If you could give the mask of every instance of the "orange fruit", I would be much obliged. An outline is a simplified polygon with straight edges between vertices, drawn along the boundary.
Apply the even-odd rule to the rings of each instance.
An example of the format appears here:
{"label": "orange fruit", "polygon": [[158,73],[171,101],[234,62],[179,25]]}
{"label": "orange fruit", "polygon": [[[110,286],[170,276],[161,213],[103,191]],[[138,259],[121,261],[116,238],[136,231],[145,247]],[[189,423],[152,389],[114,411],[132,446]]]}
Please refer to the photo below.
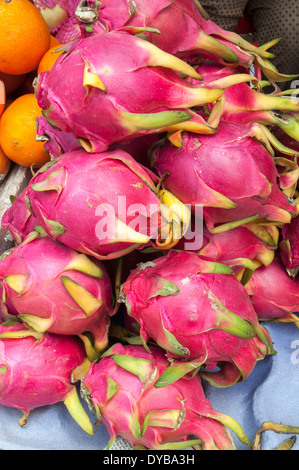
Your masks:
{"label": "orange fruit", "polygon": [[0,185],[1,183],[7,175],[11,165],[11,160],[6,156],[0,146]]}
{"label": "orange fruit", "polygon": [[56,61],[59,56],[63,53],[63,51],[55,52],[59,46],[56,45],[48,50],[44,55],[41,60],[39,64],[37,72],[38,74],[42,72],[49,71],[52,67]]}
{"label": "orange fruit", "polygon": [[3,82],[3,81],[0,80],[0,117],[2,113],[3,113],[6,101],[6,97],[5,86]]}
{"label": "orange fruit", "polygon": [[0,16],[1,20],[0,37],[0,71],[9,74],[18,75],[28,73],[37,67],[43,55],[50,48],[50,31],[48,25],[39,11],[29,0],[0,0]]}
{"label": "orange fruit", "polygon": [[33,165],[40,167],[47,162],[50,158],[49,154],[44,149],[44,144],[36,139],[36,120],[37,116],[41,115],[41,110],[38,105],[34,93],[21,96],[14,100],[10,106],[6,108],[0,120],[0,145],[3,151],[9,159],[22,166],[29,167]]}
{"label": "orange fruit", "polygon": [[48,48],[51,48],[55,46],[59,46],[61,44],[55,36],[51,35],[50,36],[50,47]]}
{"label": "orange fruit", "polygon": [[6,95],[9,95],[18,89],[21,85],[25,79],[26,75],[26,74],[19,75],[15,75],[7,74],[0,72],[0,78],[4,83],[5,87]]}

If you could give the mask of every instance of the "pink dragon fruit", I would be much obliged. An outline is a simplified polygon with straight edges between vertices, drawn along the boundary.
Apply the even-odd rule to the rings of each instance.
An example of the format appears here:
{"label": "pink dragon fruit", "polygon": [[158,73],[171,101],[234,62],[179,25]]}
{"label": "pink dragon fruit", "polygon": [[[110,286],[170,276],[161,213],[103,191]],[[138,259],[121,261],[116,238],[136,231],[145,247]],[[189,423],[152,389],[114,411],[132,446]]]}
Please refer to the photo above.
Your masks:
{"label": "pink dragon fruit", "polygon": [[[224,93],[225,98],[222,116],[224,120],[234,123],[247,125],[253,123],[258,123],[270,126],[278,126],[289,135],[299,141],[299,124],[296,118],[293,114],[299,112],[299,100],[290,96],[286,96],[286,92],[283,92],[283,97],[279,91],[272,94],[265,94],[257,83],[257,85],[243,82],[235,84],[227,88]],[[242,68],[231,68],[222,66],[214,62],[204,62],[195,69],[202,77],[205,83],[221,79],[228,78],[234,79],[235,75],[244,72]],[[254,81],[254,76],[251,80]]]}
{"label": "pink dragon fruit", "polygon": [[[228,266],[202,259],[194,253],[172,251],[154,261],[138,265],[121,287],[119,302],[124,302],[128,313],[140,326],[140,336],[144,346],[151,337],[161,347],[166,350],[169,357],[173,359],[172,364],[162,379],[166,381],[173,381],[190,371],[199,370],[203,377],[214,385],[220,387],[230,386],[238,381],[246,379],[251,373],[257,362],[273,352],[272,342],[268,333],[259,323],[247,292]],[[219,371],[208,372],[204,369],[213,369],[219,365]]]}
{"label": "pink dragon fruit", "polygon": [[185,132],[181,134],[182,144],[181,148],[173,145],[166,139],[163,145],[156,146],[153,152],[154,167],[160,176],[167,174],[163,181],[164,188],[171,192],[185,204],[189,204],[194,208],[198,205],[203,206],[204,219],[210,231],[218,232],[227,230],[254,221],[270,221],[273,225],[287,223],[297,214],[297,208],[294,200],[286,197],[278,184],[279,176],[271,152],[272,148],[258,125],[244,126],[221,121],[217,133],[212,136],[200,136],[193,133]]}
{"label": "pink dragon fruit", "polygon": [[282,240],[279,245],[280,251],[280,256],[282,261],[290,276],[295,278],[298,274],[299,266],[299,246],[298,242],[299,238],[299,218],[297,217],[292,220],[290,224],[285,224],[282,229]]}
{"label": "pink dragon fruit", "polygon": [[156,386],[160,378],[169,365],[163,351],[153,346],[148,352],[141,346],[123,346],[117,343],[107,352],[98,363],[93,363],[81,384],[81,394],[85,398],[91,409],[106,426],[111,438],[108,447],[112,445],[117,435],[126,439],[137,449],[155,449],[159,450],[182,449],[192,446],[197,450],[234,450],[235,446],[228,428],[230,428],[243,443],[251,448],[251,443],[240,425],[232,418],[213,409],[211,404],[205,396],[199,376],[178,380],[175,384],[167,385],[163,388]]}
{"label": "pink dragon fruit", "polygon": [[[0,264],[0,279],[2,287],[1,310],[4,315],[16,314],[18,318],[39,332],[49,332],[64,335],[82,335],[86,332],[90,332],[96,350],[103,350],[108,344],[109,315],[112,311],[112,291],[110,279],[102,263],[77,252],[47,237],[35,239],[29,235],[22,243],[5,254]],[[10,304],[14,311],[9,311]]]}
{"label": "pink dragon fruit", "polygon": [[[91,33],[97,35],[120,29],[135,30],[139,32],[143,29],[143,34],[154,44],[165,51],[183,58],[201,54],[206,58],[217,60],[226,65],[243,65],[249,68],[253,63],[262,69],[267,76],[276,81],[284,81],[293,78],[279,73],[270,61],[275,56],[268,52],[269,48],[276,44],[277,39],[262,47],[257,47],[250,43],[234,32],[225,31],[212,21],[208,19],[208,16],[197,0],[153,0],[149,2],[145,0],[103,0],[99,2],[92,0],[78,2],[74,0],[60,0],[59,2],[51,0],[34,0],[34,4],[38,7],[48,23],[51,31],[61,42],[65,43],[78,36],[78,28],[81,32],[81,38]],[[53,16],[57,20],[53,22]]]}
{"label": "pink dragon fruit", "polygon": [[34,231],[35,226],[39,225],[39,221],[33,215],[28,206],[26,202],[26,194],[27,188],[22,191],[22,192],[19,196],[14,199],[11,206],[7,209],[2,218],[1,222],[2,228],[8,228],[11,235],[17,244],[19,244],[25,239],[27,235]]}
{"label": "pink dragon fruit", "polygon": [[250,296],[255,310],[258,316],[261,321],[270,321],[295,322],[299,328],[299,320],[297,314],[299,311],[299,280],[291,278],[287,273],[278,255],[277,255],[272,263],[267,267],[263,266],[259,267],[245,286],[246,290]]}
{"label": "pink dragon fruit", "polygon": [[19,409],[24,415],[19,421],[21,426],[26,425],[29,413],[36,408],[55,404],[63,401],[71,415],[84,431],[93,436],[93,426],[78,396],[76,386],[76,369],[81,367],[86,359],[83,343],[76,337],[70,336],[66,338],[56,334],[39,333],[18,322],[11,321],[0,325],[0,404]]}
{"label": "pink dragon fruit", "polygon": [[[279,236],[279,231],[277,227],[273,226],[265,226],[254,224],[247,224],[219,234],[213,234],[203,225],[202,242],[201,246],[198,250],[195,244],[195,237],[199,235],[195,233],[194,239],[189,240],[184,236],[175,247],[176,250],[185,250],[197,253],[201,258],[214,261],[225,264],[231,267],[236,275],[245,268],[252,270],[256,269],[252,262],[256,260],[267,266],[273,261],[278,244]],[[193,242],[196,248],[193,250]]]}
{"label": "pink dragon fruit", "polygon": [[67,153],[40,169],[31,181],[26,194],[35,216],[46,233],[54,239],[80,252],[101,259],[117,258],[147,244],[168,249],[178,242],[182,225],[169,214],[164,213],[167,208],[162,194],[159,199],[158,179],[150,170],[137,163],[130,155],[120,150],[109,151],[96,154],[88,154],[83,150]]}
{"label": "pink dragon fruit", "polygon": [[200,79],[194,68],[178,58],[163,51],[147,41],[127,32],[113,32],[94,36],[72,42],[66,47],[67,51],[61,54],[50,71],[40,73],[35,84],[35,91],[38,103],[44,115],[51,125],[75,136],[86,150],[90,152],[105,151],[110,144],[130,140],[139,136],[171,130],[190,130],[201,133],[215,133],[217,129],[190,108],[214,102],[224,93],[223,82],[211,82],[203,87],[198,83],[195,87],[185,79],[180,77],[178,73]]}

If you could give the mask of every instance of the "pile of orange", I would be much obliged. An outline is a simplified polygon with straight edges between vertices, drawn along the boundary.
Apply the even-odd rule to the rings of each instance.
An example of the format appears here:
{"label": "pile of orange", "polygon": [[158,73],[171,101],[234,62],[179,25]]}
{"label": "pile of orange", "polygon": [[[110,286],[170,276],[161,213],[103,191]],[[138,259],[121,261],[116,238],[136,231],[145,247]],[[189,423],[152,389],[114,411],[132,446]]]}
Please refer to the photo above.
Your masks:
{"label": "pile of orange", "polygon": [[44,149],[44,144],[36,139],[36,118],[42,113],[33,92],[32,81],[41,72],[50,70],[58,57],[63,52],[55,50],[61,45],[57,39],[51,35],[48,25],[39,11],[30,0],[0,0],[0,133],[0,184],[8,173],[12,163],[27,167],[35,166],[40,167],[49,160],[49,155]]}

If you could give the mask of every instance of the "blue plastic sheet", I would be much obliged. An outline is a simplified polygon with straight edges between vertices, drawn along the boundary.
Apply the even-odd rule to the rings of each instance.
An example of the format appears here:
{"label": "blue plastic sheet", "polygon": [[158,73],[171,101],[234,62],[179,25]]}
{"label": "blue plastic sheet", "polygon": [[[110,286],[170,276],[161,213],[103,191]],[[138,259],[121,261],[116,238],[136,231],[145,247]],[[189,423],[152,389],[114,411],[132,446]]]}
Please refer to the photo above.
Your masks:
{"label": "blue plastic sheet", "polygon": [[[215,409],[231,416],[239,422],[247,434],[251,441],[262,424],[267,421],[295,426],[299,426],[299,408],[298,404],[299,390],[299,329],[293,324],[282,324],[275,323],[267,325],[272,338],[277,354],[259,362],[251,375],[246,381],[225,389],[216,389],[205,382],[204,386],[207,396]],[[30,413],[27,426],[22,429],[17,420],[23,415],[20,411],[0,405],[0,449],[7,450],[104,450],[109,440],[109,436],[104,425],[94,427],[95,432],[94,436],[87,435],[72,419],[63,403],[37,409]],[[270,431],[262,435],[261,450],[271,450],[292,435],[280,435]],[[250,450],[239,442],[236,436],[232,433],[237,450]],[[87,404],[83,403],[93,423],[97,422],[95,415],[88,410]],[[299,437],[292,450],[299,450]]]}

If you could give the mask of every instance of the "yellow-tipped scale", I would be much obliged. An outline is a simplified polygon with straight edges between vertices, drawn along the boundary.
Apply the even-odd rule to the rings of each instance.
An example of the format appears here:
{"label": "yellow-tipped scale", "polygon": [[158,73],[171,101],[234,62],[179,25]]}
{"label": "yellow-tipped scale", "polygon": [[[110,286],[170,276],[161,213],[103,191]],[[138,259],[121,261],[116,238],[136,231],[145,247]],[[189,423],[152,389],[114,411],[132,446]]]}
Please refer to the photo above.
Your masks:
{"label": "yellow-tipped scale", "polygon": [[148,66],[157,66],[169,68],[173,70],[196,79],[202,80],[202,77],[195,71],[193,67],[180,59],[173,55],[163,51],[156,46],[151,43],[147,41],[140,41],[140,47],[146,50],[149,54]]}
{"label": "yellow-tipped scale", "polygon": [[103,278],[104,275],[102,270],[101,270],[99,266],[92,262],[86,255],[77,253],[72,260],[65,268],[64,271],[71,270],[75,270],[89,275],[93,277],[99,278]]}
{"label": "yellow-tipped scale", "polygon": [[80,308],[84,311],[87,317],[93,315],[101,306],[103,302],[94,297],[94,296],[83,287],[68,276],[62,276],[61,279],[63,284],[67,291]]}
{"label": "yellow-tipped scale", "polygon": [[75,386],[68,394],[64,401],[64,403],[68,410],[70,414],[83,430],[90,435],[94,436],[93,427],[89,417],[85,411],[79,399]]}
{"label": "yellow-tipped scale", "polygon": [[100,78],[97,74],[90,71],[90,66],[84,58],[85,65],[84,68],[83,82],[83,86],[87,89],[87,92],[89,86],[97,88],[101,90],[105,93],[107,93],[107,90],[104,84]]}
{"label": "yellow-tipped scale", "polygon": [[16,274],[18,275],[9,275],[5,277],[4,276],[4,280],[8,285],[9,287],[18,293],[21,294],[23,293],[26,285],[27,280],[27,276],[25,275],[20,275]]}

